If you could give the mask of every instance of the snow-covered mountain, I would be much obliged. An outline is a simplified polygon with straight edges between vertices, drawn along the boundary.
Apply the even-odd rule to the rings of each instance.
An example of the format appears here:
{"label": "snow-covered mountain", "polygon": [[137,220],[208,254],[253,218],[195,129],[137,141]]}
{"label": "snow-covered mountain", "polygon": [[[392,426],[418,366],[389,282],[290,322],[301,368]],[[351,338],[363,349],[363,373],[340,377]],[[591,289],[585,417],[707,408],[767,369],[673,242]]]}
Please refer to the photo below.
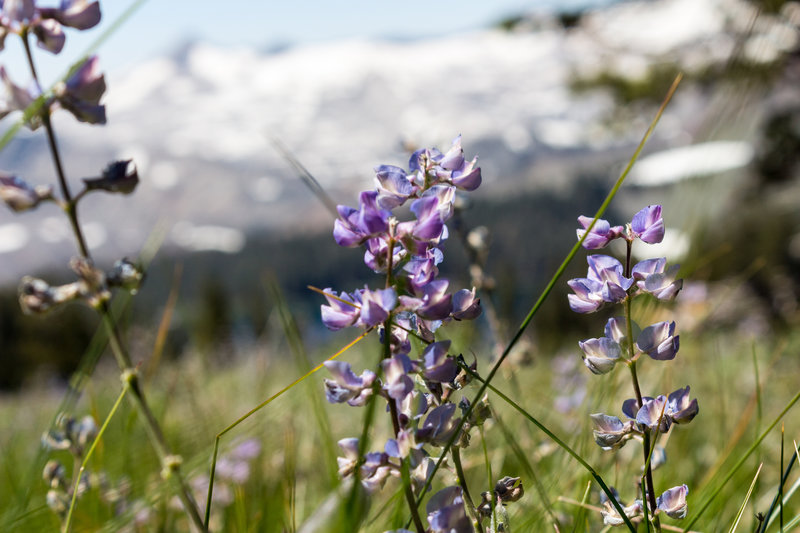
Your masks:
{"label": "snow-covered mountain", "polygon": [[[80,206],[88,238],[102,258],[136,254],[155,227],[165,232],[167,246],[236,252],[250,230],[294,231],[329,224],[329,217],[301,184],[271,143],[275,138],[285,145],[339,202],[354,204],[356,191],[371,186],[372,168],[381,162],[405,166],[408,146],[445,146],[459,133],[468,156],[478,154],[484,171],[484,194],[507,194],[521,188],[556,186],[571,176],[569,165],[595,167],[626,160],[644,130],[645,118],[621,125],[609,119],[615,104],[604,91],[573,94],[570,81],[608,71],[631,77],[645,75],[648,65],[669,58],[694,69],[727,59],[735,50],[735,36],[752,12],[744,0],[664,0],[626,3],[585,15],[578,26],[566,30],[554,19],[536,18],[512,31],[490,30],[411,42],[353,40],[293,47],[270,54],[194,43],[169,56],[157,58],[108,79],[107,127],[89,127],[60,114],[55,122],[71,179],[94,175],[112,158],[135,158],[142,182],[132,197],[91,195]],[[6,280],[45,263],[63,264],[73,252],[65,221],[52,205],[23,216],[0,215],[0,252],[9,267],[3,270]],[[688,87],[679,94],[660,124],[654,146],[666,147],[691,142],[696,129],[713,109],[708,95]],[[0,157],[0,168],[13,169],[31,183],[50,182],[53,170],[40,132],[20,135]],[[764,37],[744,50],[763,59],[796,46],[797,29],[783,19],[774,19],[750,37]]]}

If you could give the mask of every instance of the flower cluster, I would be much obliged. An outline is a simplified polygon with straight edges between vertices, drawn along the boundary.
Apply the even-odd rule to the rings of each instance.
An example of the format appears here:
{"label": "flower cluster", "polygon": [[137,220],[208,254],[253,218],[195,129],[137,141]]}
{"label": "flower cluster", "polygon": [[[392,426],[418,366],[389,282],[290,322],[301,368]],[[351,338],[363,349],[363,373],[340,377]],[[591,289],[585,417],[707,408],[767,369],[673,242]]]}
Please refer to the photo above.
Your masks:
{"label": "flower cluster", "polygon": [[[408,469],[412,495],[419,495],[430,478],[434,463],[426,447],[440,448],[453,441],[455,452],[469,444],[469,429],[481,425],[490,414],[486,400],[470,411],[466,397],[456,404],[450,396],[468,382],[468,375],[449,353],[451,340],[437,340],[438,330],[446,322],[476,319],[482,312],[475,288],[449,292],[449,281],[438,276],[444,256],[442,246],[448,235],[447,221],[452,217],[457,191],[473,191],[481,184],[481,172],[476,159],[465,159],[459,136],[445,153],[435,149],[420,149],[411,155],[408,171],[388,164],[375,167],[375,188],[361,193],[358,207],[339,206],[333,232],[334,240],[343,247],[364,247],[364,262],[369,268],[385,277],[385,289],[364,288],[349,292],[322,291],[328,303],[321,305],[322,322],[332,331],[351,326],[378,330],[385,349],[379,367],[356,374],[347,362],[331,361],[325,364],[332,377],[324,380],[328,402],[362,406],[378,397],[385,400],[393,421],[394,435],[384,443],[383,450],[363,454],[358,438],[340,440],[339,474],[344,478],[357,472],[361,483],[371,491],[382,487],[390,476],[400,476],[404,468]],[[431,531],[472,532],[479,513],[462,486],[450,486],[436,493],[427,504],[427,518]],[[412,218],[402,221],[397,214],[405,205]],[[412,343],[424,346],[415,359]],[[468,420],[461,420],[469,410]],[[515,494],[522,494],[520,484]]]}
{"label": "flower cluster", "polygon": [[[626,420],[602,413],[591,414],[595,442],[605,450],[617,450],[633,439],[643,442],[645,463],[645,484],[641,488],[641,497],[626,507],[617,499],[627,519],[640,519],[645,516],[652,520],[656,530],[660,531],[659,513],[663,513],[672,518],[683,518],[686,514],[687,485],[671,488],[656,498],[653,492],[652,470],[664,462],[658,443],[659,436],[668,432],[674,424],[689,423],[698,413],[698,400],[690,398],[688,385],[669,394],[652,397],[641,395],[635,366],[644,353],[656,362],[675,359],[680,345],[675,322],[662,321],[641,329],[631,318],[631,301],[636,297],[648,295],[662,301],[672,300],[682,288],[682,280],[676,278],[678,266],[667,267],[665,258],[648,259],[632,265],[630,260],[632,244],[637,240],[650,244],[662,242],[665,230],[661,206],[653,205],[640,210],[626,226],[613,226],[599,218],[593,225],[590,217],[579,217],[578,239],[583,239],[583,246],[591,250],[603,248],[616,239],[623,239],[627,245],[626,264],[609,255],[590,255],[587,259],[589,267],[586,277],[571,280],[567,283],[574,293],[568,296],[570,308],[579,313],[590,313],[612,304],[622,305],[625,315],[608,319],[603,336],[578,342],[584,363],[593,374],[605,374],[612,371],[619,362],[630,366],[635,397],[623,402],[621,410]],[[609,525],[622,525],[625,519],[611,502],[606,499],[603,512],[604,522]]]}

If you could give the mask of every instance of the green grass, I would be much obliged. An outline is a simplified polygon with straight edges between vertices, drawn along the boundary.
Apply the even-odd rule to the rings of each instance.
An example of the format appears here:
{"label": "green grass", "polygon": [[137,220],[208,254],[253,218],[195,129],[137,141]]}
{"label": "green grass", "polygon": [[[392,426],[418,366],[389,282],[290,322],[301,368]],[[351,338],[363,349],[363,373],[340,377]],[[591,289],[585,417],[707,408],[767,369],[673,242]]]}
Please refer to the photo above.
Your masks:
{"label": "green grass", "polygon": [[[667,442],[668,463],[654,474],[658,491],[684,482],[690,486],[688,521],[797,390],[796,364],[800,335],[794,331],[780,338],[744,340],[732,331],[698,330],[683,332],[678,364],[669,365],[649,360],[641,366],[645,389],[669,391],[689,383],[700,404],[700,413],[690,426],[674,428]],[[330,420],[330,433],[322,430],[310,394],[322,395],[322,372],[309,378],[310,387],[295,387],[231,431],[221,442],[222,454],[243,438],[256,437],[264,446],[245,485],[234,488],[232,504],[212,509],[212,526],[219,531],[292,531],[310,517],[336,490],[336,482],[326,472],[327,443],[359,432],[359,419],[347,407],[324,404],[321,409]],[[215,434],[231,423],[233,415],[249,410],[299,375],[298,365],[286,357],[286,346],[263,347],[226,368],[210,368],[191,357],[161,367],[151,387],[155,409],[162,419],[168,440],[183,457],[188,477],[207,475]],[[555,519],[568,531],[601,531],[603,522],[596,513],[564,500],[583,501],[590,475],[504,401],[488,393],[498,419],[486,425],[486,450],[495,477],[522,475],[527,495],[508,509],[516,531],[547,531]],[[512,368],[519,391],[512,398],[582,455],[628,502],[633,496],[633,481],[641,468],[637,445],[631,443],[616,454],[601,451],[592,441],[587,414],[598,411],[615,412],[628,395],[623,372],[615,372],[609,380],[590,375],[579,363],[571,370],[587,389],[583,402],[566,412],[557,412],[554,399],[570,390],[562,385],[552,354],[536,353],[533,365]],[[3,399],[0,409],[2,455],[0,528],[4,531],[56,531],[60,523],[44,504],[46,489],[40,475],[39,439],[59,405],[60,393],[41,388]],[[168,487],[157,475],[159,465],[131,406],[123,402],[89,463],[90,471],[103,471],[112,485],[126,484],[130,502],[140,500],[152,506],[152,522],[141,530],[186,530],[185,518],[170,509]],[[721,490],[692,529],[698,531],[727,531],[733,524],[760,462],[764,465],[738,530],[751,531],[754,513],[766,511],[777,490],[780,467],[780,436],[777,430],[770,433]],[[94,489],[79,499],[74,518],[75,531],[113,530],[133,520],[130,511],[117,517]],[[119,379],[101,369],[75,410],[78,415],[90,412],[101,423],[119,393]],[[404,518],[399,480],[391,480],[371,503],[370,516],[376,520],[363,531],[383,531]],[[462,455],[468,483],[475,494],[488,489],[483,449],[477,435]],[[369,362],[378,342],[369,337],[345,355],[356,368]],[[785,419],[787,443],[797,439],[800,415],[791,409]],[[800,515],[800,506],[793,495],[783,508],[787,523]],[[515,388],[500,372],[492,384],[509,395]],[[334,347],[309,354],[312,365],[334,353]],[[373,442],[390,435],[379,419],[373,431]],[[759,362],[761,395],[754,379],[753,353]],[[593,484],[585,503],[598,505],[598,489]],[[560,358],[580,358],[569,342]],[[17,505],[30,490],[30,502],[24,512]],[[47,455],[67,462],[68,452],[52,452]],[[479,372],[489,363],[479,354]],[[758,423],[757,402],[765,419]],[[437,483],[453,477],[448,472]]]}

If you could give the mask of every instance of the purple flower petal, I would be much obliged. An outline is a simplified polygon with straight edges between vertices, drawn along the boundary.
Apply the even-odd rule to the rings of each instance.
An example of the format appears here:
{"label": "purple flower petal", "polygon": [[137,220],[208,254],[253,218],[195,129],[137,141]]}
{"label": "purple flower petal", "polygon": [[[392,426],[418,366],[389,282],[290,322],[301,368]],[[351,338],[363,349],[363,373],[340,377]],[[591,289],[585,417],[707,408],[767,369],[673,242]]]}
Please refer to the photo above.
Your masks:
{"label": "purple flower petal", "polygon": [[631,223],[631,227],[636,237],[640,238],[644,242],[652,244],[659,243],[663,240],[664,232],[664,223],[661,214],[662,209],[660,205],[651,205],[639,211],[633,218]]}

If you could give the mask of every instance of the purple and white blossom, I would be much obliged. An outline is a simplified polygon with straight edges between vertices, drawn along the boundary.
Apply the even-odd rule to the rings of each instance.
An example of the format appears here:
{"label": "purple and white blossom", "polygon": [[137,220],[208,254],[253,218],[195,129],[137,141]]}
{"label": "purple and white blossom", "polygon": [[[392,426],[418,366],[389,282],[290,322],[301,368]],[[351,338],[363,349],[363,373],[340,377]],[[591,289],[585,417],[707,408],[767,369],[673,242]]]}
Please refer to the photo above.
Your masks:
{"label": "purple and white blossom", "polygon": [[590,415],[594,428],[593,432],[596,443],[606,450],[616,449],[620,448],[632,437],[634,429],[633,421],[629,421],[624,423],[617,417],[599,413]]}
{"label": "purple and white blossom", "polygon": [[636,346],[638,350],[648,355],[655,360],[670,360],[675,358],[679,348],[679,335],[675,335],[675,322],[668,322],[664,321],[652,325],[645,328],[639,335],[636,342]]}
{"label": "purple and white blossom", "polygon": [[630,226],[634,237],[638,238],[644,242],[651,244],[660,243],[663,239],[665,230],[663,219],[661,213],[663,208],[659,205],[651,205],[644,208],[635,214],[633,218]]}
{"label": "purple and white blossom", "polygon": [[329,288],[325,288],[323,292],[329,305],[321,305],[320,307],[323,324],[330,330],[337,330],[354,325],[359,320],[361,312],[361,291],[355,291],[352,295],[343,291],[337,297],[336,292]]}
{"label": "purple and white blossom", "polygon": [[433,343],[427,346],[422,355],[423,359],[423,369],[422,373],[425,378],[430,381],[440,383],[452,383],[458,372],[458,367],[454,359],[448,356],[448,350],[451,343],[450,339]]}
{"label": "purple and white blossom", "polygon": [[[584,240],[583,245],[584,249],[599,249],[603,248],[611,241],[622,236],[624,231],[623,226],[617,226],[611,227],[608,221],[602,219],[598,219]],[[592,217],[580,216],[578,220],[582,227],[576,230],[577,238],[580,239],[585,235],[593,219]]]}
{"label": "purple and white blossom", "polygon": [[683,485],[671,488],[664,492],[657,499],[657,509],[664,512],[669,517],[675,519],[684,519],[687,513],[687,506],[686,497],[688,493],[688,486],[684,484]]}
{"label": "purple and white blossom", "polygon": [[461,486],[450,486],[439,491],[431,497],[426,506],[427,517],[432,533],[475,533],[472,524],[466,513]]}
{"label": "purple and white blossom", "polygon": [[365,288],[361,294],[361,311],[359,321],[360,324],[368,327],[372,327],[382,323],[387,320],[391,312],[395,307],[397,303],[397,295],[394,288],[372,290]]}
{"label": "purple and white blossom", "polygon": [[326,397],[330,403],[339,403],[346,402],[352,406],[363,406],[372,394],[372,385],[376,378],[376,374],[369,370],[364,370],[360,376],[355,375],[351,368],[350,364],[342,361],[326,361],[324,365],[332,375],[334,379],[325,379]]}
{"label": "purple and white blossom", "polygon": [[679,389],[668,395],[667,411],[672,420],[677,424],[682,424],[690,422],[697,414],[699,410],[697,399],[689,399],[689,394],[690,388],[687,384],[686,388]]}
{"label": "purple and white blossom", "polygon": [[621,352],[620,345],[612,339],[605,337],[600,338],[592,338],[578,343],[583,352],[583,362],[590,371],[595,374],[604,374],[610,372],[621,357]]}

